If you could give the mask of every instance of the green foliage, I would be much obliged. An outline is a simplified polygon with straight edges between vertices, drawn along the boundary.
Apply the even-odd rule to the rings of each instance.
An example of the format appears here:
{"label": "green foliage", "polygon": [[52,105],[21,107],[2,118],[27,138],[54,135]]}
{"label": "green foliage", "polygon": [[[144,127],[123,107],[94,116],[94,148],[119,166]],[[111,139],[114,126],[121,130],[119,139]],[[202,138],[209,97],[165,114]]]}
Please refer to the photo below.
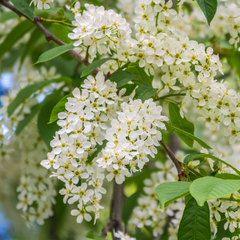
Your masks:
{"label": "green foliage", "polygon": [[142,99],[140,100],[144,101],[152,97],[157,93],[157,89],[155,89],[146,84],[145,85],[141,85],[137,87],[135,97],[134,95],[134,99]]}
{"label": "green foliage", "polygon": [[[183,119],[180,114],[180,110],[178,106],[177,105],[173,103],[169,103],[169,116],[171,124],[171,125],[179,128],[184,131],[192,134],[193,136],[194,134],[194,124],[188,121],[185,117]],[[190,147],[192,148],[193,146],[194,141],[191,137],[187,136],[184,134],[177,131],[175,131],[176,135],[184,142]]]}
{"label": "green foliage", "polygon": [[93,154],[89,156],[87,161],[85,162],[90,163],[91,163],[96,156],[97,158],[97,156],[101,151],[101,150],[105,148],[108,141],[106,140],[104,140],[102,144],[103,145],[99,145],[99,143],[96,147],[96,150]]}
{"label": "green foliage", "polygon": [[234,170],[238,175],[240,175],[240,171],[238,170],[234,167],[228,163],[223,160],[220,159],[212,155],[203,153],[198,153],[198,152],[196,153],[192,153],[188,155],[184,158],[183,162],[186,164],[193,159],[207,157],[205,158],[210,158],[223,163]]}
{"label": "green foliage", "polygon": [[64,96],[54,107],[51,113],[50,119],[48,123],[49,124],[50,124],[56,121],[57,119],[58,121],[58,113],[66,111],[65,110],[65,105],[68,100],[69,97],[73,97],[73,95],[71,94]]}
{"label": "green foliage", "polygon": [[14,18],[16,18],[19,16],[14,12],[9,11],[7,12],[1,12],[0,17],[0,23],[7,21]]}
{"label": "green foliage", "polygon": [[207,149],[212,149],[211,147],[201,140],[192,134],[180,129],[181,128],[179,128],[175,126],[170,125],[166,122],[165,121],[166,128],[167,126],[168,131],[172,132],[172,130],[175,134],[179,133],[177,134],[181,133],[187,136],[188,137],[189,137],[197,142],[203,147]]}
{"label": "green foliage", "polygon": [[185,208],[182,219],[181,220],[178,232],[178,240],[211,240],[210,220],[210,216],[208,204],[206,202],[202,207],[198,206],[197,202],[192,198],[188,202]]}
{"label": "green foliage", "polygon": [[124,86],[125,85],[130,81],[134,81],[134,80],[138,79],[138,77],[126,71],[117,71],[115,72],[111,75],[110,80],[117,83],[117,87],[119,88]]}
{"label": "green foliage", "polygon": [[50,152],[51,150],[51,148],[50,143],[53,138],[54,135],[55,137],[55,132],[59,130],[59,127],[56,122],[49,124],[48,123],[52,110],[57,103],[58,103],[61,98],[57,97],[49,101],[44,105],[39,113],[37,123],[38,131],[40,135],[42,140],[43,140],[49,149]]}
{"label": "green foliage", "polygon": [[216,13],[217,7],[217,0],[197,0],[198,3],[206,18],[209,25],[210,25],[210,24]]}
{"label": "green foliage", "polygon": [[199,206],[203,206],[205,201],[207,200],[221,198],[231,194],[240,189],[240,180],[224,180],[219,178],[207,176],[208,177],[199,178],[193,181],[193,182],[190,186],[190,191],[191,195],[195,198]]}
{"label": "green foliage", "polygon": [[88,65],[83,71],[81,75],[81,78],[86,76],[90,74],[93,71],[98,68],[103,64],[109,60],[115,60],[112,58],[102,58],[104,59],[97,60]]}
{"label": "green foliage", "polygon": [[240,180],[240,176],[228,173],[219,173],[215,175],[215,177],[223,179],[235,179]]}
{"label": "green foliage", "polygon": [[25,21],[22,21],[14,28],[12,30],[7,36],[4,41],[0,44],[0,50],[1,48],[0,55],[0,59],[6,52],[10,51],[14,44],[20,40],[24,35],[26,33],[31,30],[31,29],[34,25],[33,23],[28,20],[23,20]]}
{"label": "green foliage", "polygon": [[91,230],[91,232],[89,232],[86,236],[87,239],[91,239],[100,240],[105,240],[103,238],[94,236],[94,234]]}
{"label": "green foliage", "polygon": [[70,44],[71,43],[71,39],[68,36],[69,32],[68,29],[64,26],[60,24],[56,23],[54,23],[53,25],[52,23],[53,32],[55,37],[56,37],[62,41],[67,44]]}
{"label": "green foliage", "polygon": [[33,21],[34,19],[34,4],[31,4],[31,6],[30,6],[31,0],[11,0],[11,1],[16,8],[22,13],[27,16],[27,17]]}
{"label": "green foliage", "polygon": [[35,92],[52,83],[57,83],[62,82],[71,83],[72,79],[71,79],[67,77],[61,77],[56,79],[50,80],[41,81],[41,82],[35,84],[29,85],[23,89],[19,91],[17,95],[13,101],[8,105],[8,116],[10,117],[17,108],[22,102],[28,98]]}
{"label": "green foliage", "polygon": [[37,113],[46,103],[52,99],[60,96],[61,95],[60,92],[56,91],[58,92],[53,92],[53,93],[47,96],[46,97],[42,103],[38,104],[37,104],[31,108],[31,112],[29,114],[25,114],[23,120],[19,122],[15,131],[16,136],[17,135],[24,129]]}
{"label": "green foliage", "polygon": [[57,47],[51,49],[45,52],[39,56],[38,61],[34,64],[38,64],[39,63],[48,61],[74,48],[73,44],[67,44],[65,45],[64,45]]}
{"label": "green foliage", "polygon": [[172,202],[176,200],[189,194],[189,190],[190,184],[189,182],[185,182],[181,181],[183,182],[166,182],[159,185],[156,189],[156,193],[158,197],[160,204],[160,208],[163,209],[169,205]]}

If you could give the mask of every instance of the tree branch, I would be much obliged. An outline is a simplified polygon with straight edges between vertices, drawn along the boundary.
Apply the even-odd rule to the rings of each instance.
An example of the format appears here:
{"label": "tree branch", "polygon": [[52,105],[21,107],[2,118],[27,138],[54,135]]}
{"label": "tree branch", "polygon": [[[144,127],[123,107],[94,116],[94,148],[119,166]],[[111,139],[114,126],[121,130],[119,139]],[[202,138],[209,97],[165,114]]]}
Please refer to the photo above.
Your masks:
{"label": "tree branch", "polygon": [[[123,184],[118,184],[115,182],[114,181],[114,186],[113,197],[111,205],[110,214],[110,221],[108,224],[103,230],[102,234],[102,238],[106,238],[108,232],[111,232],[114,228],[115,232],[120,231],[122,231],[122,223],[121,225],[122,219],[122,212],[123,194]],[[115,240],[117,240],[120,238],[115,238]]]}
{"label": "tree branch", "polygon": [[181,167],[181,162],[178,161],[175,156],[171,149],[169,148],[163,140],[160,141],[160,142],[167,154],[170,158],[174,164],[177,170],[178,174],[178,180],[181,181],[181,177],[185,175],[185,174]]}
{"label": "tree branch", "polygon": [[[41,22],[45,20],[44,19],[38,16],[35,16],[33,21],[30,19],[25,15],[18,10],[11,4],[3,0],[0,0],[0,4],[11,10],[17,14],[18,14],[19,17],[24,17],[35,24],[43,33],[45,36],[48,42],[53,41],[59,45],[65,45],[65,43],[59,39],[57,38],[52,34],[43,26]],[[75,51],[73,50],[69,50],[68,53],[80,62],[87,66],[89,65],[89,62],[85,60],[85,58],[80,55]],[[98,71],[97,68],[94,72],[95,75]]]}

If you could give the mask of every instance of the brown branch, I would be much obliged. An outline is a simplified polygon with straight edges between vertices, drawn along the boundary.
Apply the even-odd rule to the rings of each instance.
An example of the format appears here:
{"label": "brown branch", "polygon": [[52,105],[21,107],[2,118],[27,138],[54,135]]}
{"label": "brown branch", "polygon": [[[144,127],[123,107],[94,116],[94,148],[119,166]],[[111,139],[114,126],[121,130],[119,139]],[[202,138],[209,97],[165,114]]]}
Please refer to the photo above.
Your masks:
{"label": "brown branch", "polygon": [[[102,238],[106,238],[108,232],[112,232],[114,228],[115,232],[120,231],[122,231],[122,211],[123,195],[124,197],[123,190],[123,184],[117,184],[115,181],[114,183],[114,188],[113,195],[110,212],[110,221],[107,226],[103,229],[102,236]],[[117,240],[120,238],[115,238],[115,240]]]}
{"label": "brown branch", "polygon": [[[26,16],[26,15],[22,13],[18,10],[11,4],[3,0],[0,0],[0,4],[4,6],[9,9],[18,14],[19,17],[24,17],[35,24],[43,33],[45,36],[48,42],[53,41],[59,45],[65,45],[65,43],[59,39],[57,38],[52,34],[43,26],[41,22],[46,20],[38,16],[35,16],[33,21]],[[89,65],[89,62],[85,60],[85,58],[80,55],[75,51],[73,50],[69,50],[68,53],[80,62],[87,66]],[[99,70],[95,70],[95,75],[98,71]]]}
{"label": "brown branch", "polygon": [[181,167],[181,162],[177,160],[173,152],[172,151],[166,144],[162,139],[160,142],[167,154],[170,158],[174,164],[177,170],[178,174],[178,180],[181,181],[181,177],[185,175],[185,174]]}

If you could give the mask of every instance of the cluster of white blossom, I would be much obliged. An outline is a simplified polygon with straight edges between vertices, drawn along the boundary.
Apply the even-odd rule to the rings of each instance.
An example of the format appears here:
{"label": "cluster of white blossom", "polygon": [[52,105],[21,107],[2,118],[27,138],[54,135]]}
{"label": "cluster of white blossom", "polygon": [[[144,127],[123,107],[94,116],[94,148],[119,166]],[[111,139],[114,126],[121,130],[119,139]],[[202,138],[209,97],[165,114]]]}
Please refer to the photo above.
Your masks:
{"label": "cluster of white blossom", "polygon": [[176,170],[173,165],[171,161],[167,161],[164,163],[156,162],[156,166],[159,171],[151,173],[151,178],[144,180],[143,194],[138,200],[138,205],[133,209],[133,213],[129,222],[129,224],[133,226],[138,228],[142,228],[145,226],[152,227],[154,236],[162,235],[164,230],[164,226],[168,225],[168,232],[171,240],[175,240],[176,238],[179,225],[183,212],[184,207],[184,203],[183,199],[180,199],[175,202],[171,203],[166,209],[160,210],[159,203],[155,191],[156,187],[160,184],[166,182],[174,181],[177,179],[177,175]]}
{"label": "cluster of white blossom", "polygon": [[137,240],[134,238],[132,238],[127,234],[120,231],[119,231],[115,233],[115,237],[119,238],[121,240]]}
{"label": "cluster of white blossom", "polygon": [[82,55],[86,55],[88,53],[90,63],[96,56],[97,52],[102,55],[107,53],[111,54],[112,49],[120,48],[121,44],[130,38],[131,30],[128,23],[126,21],[120,14],[118,14],[112,10],[104,10],[104,6],[98,7],[89,4],[85,4],[86,10],[81,14],[79,13],[75,15],[76,21],[73,21],[72,24],[77,27],[68,35],[70,39],[76,40],[73,45],[76,47],[76,51],[80,52]]}
{"label": "cluster of white blossom", "polygon": [[[61,181],[65,182],[65,188],[59,192],[64,195],[64,202],[72,203],[78,202],[78,209],[71,212],[72,215],[78,216],[77,221],[81,222],[84,218],[88,221],[92,220],[88,212],[94,212],[95,216],[95,221],[99,216],[99,211],[102,207],[99,205],[99,201],[105,191],[102,187],[105,176],[104,172],[106,168],[110,172],[106,177],[110,182],[114,177],[118,184],[122,183],[126,176],[131,176],[131,173],[141,170],[148,160],[148,155],[154,156],[157,152],[156,146],[159,146],[158,140],[161,140],[161,132],[158,130],[166,128],[162,122],[168,119],[165,117],[161,116],[161,106],[157,107],[153,100],[147,100],[143,104],[141,100],[132,100],[127,97],[121,97],[125,90],[123,88],[117,95],[116,83],[106,80],[102,72],[98,72],[95,79],[92,75],[84,80],[81,91],[77,88],[73,90],[73,98],[69,97],[65,106],[66,111],[58,114],[59,119],[58,124],[61,128],[56,134],[55,138],[51,142],[52,152],[48,154],[48,159],[42,161],[42,165],[47,168],[53,167],[57,171],[52,174],[58,177]],[[96,149],[103,144],[103,149],[95,154]],[[81,181],[81,186],[76,185]]]}
{"label": "cluster of white blossom", "polygon": [[39,9],[49,9],[50,7],[50,3],[51,3],[55,0],[32,0],[30,4],[30,5],[33,4]]}
{"label": "cluster of white blossom", "polygon": [[47,149],[46,145],[42,141],[36,130],[36,125],[34,121],[28,125],[28,128],[23,131],[17,138],[19,142],[19,148],[21,152],[20,159],[20,166],[21,174],[20,181],[19,185],[17,189],[19,201],[17,205],[17,209],[21,209],[23,212],[23,216],[25,220],[28,227],[31,227],[35,221],[39,224],[42,225],[45,219],[49,218],[53,214],[52,209],[52,204],[55,204],[55,200],[54,198],[56,194],[54,180],[48,177],[49,173],[46,169],[42,168],[39,160],[43,158],[47,154]]}

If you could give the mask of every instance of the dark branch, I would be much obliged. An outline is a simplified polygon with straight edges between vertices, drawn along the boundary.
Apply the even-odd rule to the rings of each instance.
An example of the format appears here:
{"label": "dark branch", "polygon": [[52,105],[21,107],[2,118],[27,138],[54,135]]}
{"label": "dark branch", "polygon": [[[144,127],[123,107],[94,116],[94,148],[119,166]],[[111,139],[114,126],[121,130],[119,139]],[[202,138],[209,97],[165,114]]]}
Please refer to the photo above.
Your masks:
{"label": "dark branch", "polygon": [[176,168],[178,173],[178,177],[179,181],[181,181],[181,177],[185,175],[185,174],[181,167],[181,162],[178,161],[175,156],[171,149],[169,148],[163,140],[160,141],[160,142],[167,154],[170,158],[174,164]]}

